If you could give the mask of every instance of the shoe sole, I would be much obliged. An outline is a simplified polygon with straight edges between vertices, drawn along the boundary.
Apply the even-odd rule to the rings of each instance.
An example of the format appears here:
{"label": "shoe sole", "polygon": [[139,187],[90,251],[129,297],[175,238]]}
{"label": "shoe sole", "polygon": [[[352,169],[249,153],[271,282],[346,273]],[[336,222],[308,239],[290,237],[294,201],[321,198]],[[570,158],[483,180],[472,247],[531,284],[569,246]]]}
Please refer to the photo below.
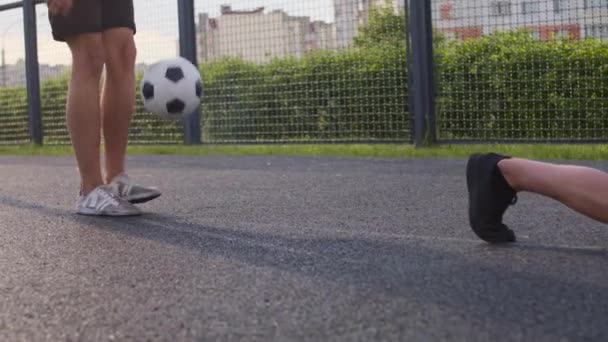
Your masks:
{"label": "shoe sole", "polygon": [[84,210],[80,209],[77,213],[78,215],[87,216],[93,216],[114,217],[123,217],[134,216],[138,216],[142,214],[141,212],[133,213],[120,213],[122,214],[117,213],[113,214],[105,213],[99,213],[98,211],[94,210]]}
{"label": "shoe sole", "polygon": [[132,196],[134,197],[128,196],[124,198],[124,199],[133,204],[139,204],[148,202],[153,200],[161,196],[160,192],[157,194],[141,196]]}
{"label": "shoe sole", "polygon": [[469,209],[469,221],[471,225],[473,224],[471,219],[472,215],[472,209],[471,205],[474,201],[473,194],[476,193],[476,188],[474,188],[474,179],[478,178],[477,168],[475,167],[479,158],[479,154],[472,154],[467,162],[466,173],[467,187],[469,198],[468,211]]}
{"label": "shoe sole", "polygon": [[[469,220],[471,228],[473,228],[473,223],[472,218],[474,215],[471,203],[475,202],[474,196],[478,191],[476,184],[475,179],[479,179],[479,168],[478,166],[479,160],[482,156],[481,152],[471,155],[467,163],[466,173],[467,183],[467,187],[469,194],[469,202],[468,206],[469,214]],[[478,229],[479,231],[472,229],[475,234],[481,239],[489,243],[496,244],[511,243],[516,242],[516,238],[514,232],[506,227],[505,230],[497,231]]]}

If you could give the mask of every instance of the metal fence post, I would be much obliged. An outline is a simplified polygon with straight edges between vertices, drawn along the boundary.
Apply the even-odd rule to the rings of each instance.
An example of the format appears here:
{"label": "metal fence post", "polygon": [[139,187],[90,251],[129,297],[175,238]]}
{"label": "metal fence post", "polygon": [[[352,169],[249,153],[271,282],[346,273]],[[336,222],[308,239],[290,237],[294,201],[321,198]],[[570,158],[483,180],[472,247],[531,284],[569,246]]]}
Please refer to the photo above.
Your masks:
{"label": "metal fence post", "polygon": [[[194,64],[198,66],[197,60],[196,27],[195,23],[194,0],[178,0],[179,33],[180,51],[180,55]],[[186,144],[201,144],[201,125],[200,110],[197,110],[188,117],[188,119],[184,120],[184,139]]]}
{"label": "metal fence post", "polygon": [[411,21],[412,47],[412,62],[414,66],[412,69],[413,94],[415,128],[414,126],[415,142],[416,146],[423,146],[428,136],[431,143],[435,141],[435,84],[433,69],[434,65],[433,56],[433,42],[432,27],[431,4],[430,0],[413,0],[410,7]]}
{"label": "metal fence post", "polygon": [[413,142],[415,138],[413,133],[415,130],[415,123],[416,121],[413,113],[415,113],[414,93],[413,80],[413,66],[412,59],[411,36],[411,29],[410,0],[405,0],[404,3],[405,31],[406,59],[407,95],[407,99],[410,128],[410,142]]}
{"label": "metal fence post", "polygon": [[25,48],[25,60],[26,68],[27,90],[30,140],[38,145],[42,145],[43,141],[42,116],[41,111],[40,89],[39,68],[37,45],[37,39],[36,6],[37,1],[33,0],[23,0],[23,7],[24,30]]}

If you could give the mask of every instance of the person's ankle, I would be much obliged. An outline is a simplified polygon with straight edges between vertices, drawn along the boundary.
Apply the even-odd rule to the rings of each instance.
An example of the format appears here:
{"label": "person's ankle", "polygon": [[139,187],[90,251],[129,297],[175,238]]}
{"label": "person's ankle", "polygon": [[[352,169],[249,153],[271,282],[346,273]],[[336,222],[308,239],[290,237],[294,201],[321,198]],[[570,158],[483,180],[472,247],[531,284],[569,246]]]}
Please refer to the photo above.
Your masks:
{"label": "person's ankle", "polygon": [[83,183],[82,185],[81,183],[80,195],[82,196],[86,196],[93,191],[98,187],[102,185],[101,183]]}
{"label": "person's ankle", "polygon": [[517,175],[513,169],[514,160],[511,158],[507,159],[503,159],[497,163],[497,167],[499,171],[507,185],[511,187],[516,193],[520,191],[517,181]]}
{"label": "person's ankle", "polygon": [[118,176],[125,174],[124,170],[121,170],[117,171],[106,171],[104,179],[106,185],[110,183]]}

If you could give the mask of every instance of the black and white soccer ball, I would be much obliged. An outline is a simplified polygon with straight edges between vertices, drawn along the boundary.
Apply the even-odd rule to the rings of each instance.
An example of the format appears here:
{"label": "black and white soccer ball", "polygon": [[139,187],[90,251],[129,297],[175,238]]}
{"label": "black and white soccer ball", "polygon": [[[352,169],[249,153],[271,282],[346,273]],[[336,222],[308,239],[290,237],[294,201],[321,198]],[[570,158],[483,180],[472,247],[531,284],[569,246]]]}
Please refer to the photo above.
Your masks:
{"label": "black and white soccer ball", "polygon": [[195,112],[198,108],[200,104],[202,95],[202,85],[200,73],[196,66],[186,59],[181,57],[163,59],[152,65],[145,71],[141,83],[141,95],[143,99],[143,104],[146,111],[153,113],[164,119],[168,119],[175,120],[184,118]]}

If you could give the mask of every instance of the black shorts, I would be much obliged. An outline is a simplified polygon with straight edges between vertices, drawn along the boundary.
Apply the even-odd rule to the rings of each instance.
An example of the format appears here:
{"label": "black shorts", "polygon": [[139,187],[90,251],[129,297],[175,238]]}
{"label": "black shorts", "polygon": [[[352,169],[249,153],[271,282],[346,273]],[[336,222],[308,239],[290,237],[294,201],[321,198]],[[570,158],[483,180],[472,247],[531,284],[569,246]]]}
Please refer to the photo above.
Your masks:
{"label": "black shorts", "polygon": [[136,27],[134,20],[134,11],[133,0],[75,0],[71,11],[68,16],[54,16],[49,14],[49,18],[54,39],[58,41],[65,41],[68,37],[84,33],[100,33],[108,29],[122,27],[131,29],[135,35]]}

